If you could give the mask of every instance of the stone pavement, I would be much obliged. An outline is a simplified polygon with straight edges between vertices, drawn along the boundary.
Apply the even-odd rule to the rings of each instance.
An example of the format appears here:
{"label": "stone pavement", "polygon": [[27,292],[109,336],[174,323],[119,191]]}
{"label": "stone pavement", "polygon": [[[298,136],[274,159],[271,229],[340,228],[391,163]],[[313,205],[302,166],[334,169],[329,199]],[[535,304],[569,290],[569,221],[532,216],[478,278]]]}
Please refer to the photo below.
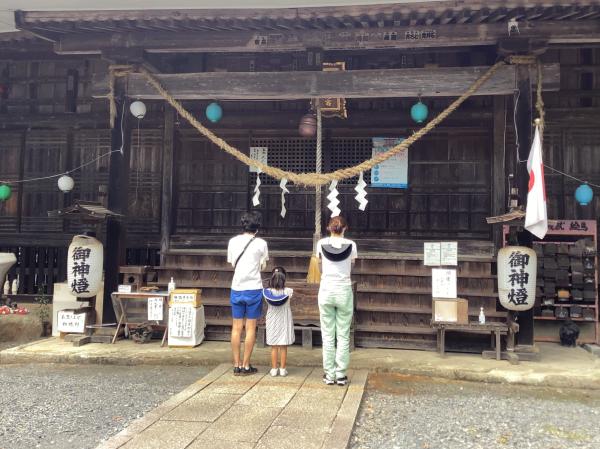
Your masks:
{"label": "stone pavement", "polygon": [[350,380],[349,386],[328,386],[322,383],[322,370],[318,368],[289,367],[288,377],[270,377],[267,367],[260,367],[258,375],[233,377],[230,364],[221,364],[207,375],[130,425],[114,437],[99,445],[98,449],[160,449],[164,448],[175,449],[300,449],[341,449],[347,447],[362,398],[367,378],[367,370],[352,370],[348,373]]}
{"label": "stone pavement", "polygon": [[[363,369],[373,372],[391,372],[410,375],[427,376],[449,379],[540,386],[559,388],[580,388],[600,390],[600,358],[581,348],[567,348],[551,343],[539,343],[540,362],[522,362],[518,365],[511,365],[506,361],[487,360],[476,354],[461,354],[449,353],[446,358],[440,358],[437,353],[428,351],[360,348],[352,352],[350,368]],[[52,338],[0,351],[0,364],[11,363],[65,363],[82,364],[89,363],[127,365],[162,365],[215,366],[221,363],[231,363],[231,350],[229,342],[208,341],[195,348],[161,348],[159,341],[141,345],[128,341],[120,341],[115,344],[92,344],[76,347],[57,338]],[[308,350],[298,346],[289,347],[288,365],[304,367],[320,367],[322,362],[321,348]],[[255,348],[252,361],[256,365],[270,365],[270,348]]]}

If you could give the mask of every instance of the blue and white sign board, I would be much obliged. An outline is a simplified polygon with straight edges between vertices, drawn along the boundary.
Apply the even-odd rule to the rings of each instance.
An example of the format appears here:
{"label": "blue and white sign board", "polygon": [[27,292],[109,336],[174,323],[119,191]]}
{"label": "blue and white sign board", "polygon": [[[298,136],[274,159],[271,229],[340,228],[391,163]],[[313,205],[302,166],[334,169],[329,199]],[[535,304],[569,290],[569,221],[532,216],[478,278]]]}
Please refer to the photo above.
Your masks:
{"label": "blue and white sign board", "polygon": [[[408,188],[408,149],[405,149],[383,162],[373,167],[371,171],[371,187],[382,188]],[[372,139],[373,143],[372,154],[372,158],[381,153],[385,152],[402,142],[405,138],[387,138],[377,137]]]}

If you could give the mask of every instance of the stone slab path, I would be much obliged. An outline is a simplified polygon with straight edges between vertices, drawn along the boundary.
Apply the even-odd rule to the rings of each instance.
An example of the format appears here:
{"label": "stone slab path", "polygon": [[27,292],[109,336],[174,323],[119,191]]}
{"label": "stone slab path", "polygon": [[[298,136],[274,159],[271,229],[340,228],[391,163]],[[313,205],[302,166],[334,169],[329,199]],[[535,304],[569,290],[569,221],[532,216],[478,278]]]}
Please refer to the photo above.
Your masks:
{"label": "stone slab path", "polygon": [[130,425],[118,434],[100,445],[97,449],[152,449],[156,448],[183,449],[229,449],[233,447],[237,449],[345,449],[348,445],[363,394],[367,378],[367,370],[353,370],[349,372],[350,383],[346,386],[328,386],[322,383],[322,370],[318,368],[289,367],[289,375],[285,377],[270,377],[266,367],[260,367],[258,375],[233,377],[230,364],[222,364],[205,376]]}

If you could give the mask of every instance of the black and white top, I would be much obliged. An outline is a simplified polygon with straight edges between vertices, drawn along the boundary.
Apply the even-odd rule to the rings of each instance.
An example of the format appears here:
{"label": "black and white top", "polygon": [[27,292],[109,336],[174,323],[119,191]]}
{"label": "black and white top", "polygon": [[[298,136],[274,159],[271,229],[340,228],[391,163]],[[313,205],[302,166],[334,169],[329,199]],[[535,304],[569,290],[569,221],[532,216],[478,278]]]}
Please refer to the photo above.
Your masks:
{"label": "black and white top", "polygon": [[276,346],[283,346],[292,345],[295,340],[293,318],[290,303],[292,300],[293,290],[285,287],[284,291],[271,291],[277,296],[284,294],[289,298],[284,304],[276,306],[268,304],[266,316],[266,341],[267,345]]}

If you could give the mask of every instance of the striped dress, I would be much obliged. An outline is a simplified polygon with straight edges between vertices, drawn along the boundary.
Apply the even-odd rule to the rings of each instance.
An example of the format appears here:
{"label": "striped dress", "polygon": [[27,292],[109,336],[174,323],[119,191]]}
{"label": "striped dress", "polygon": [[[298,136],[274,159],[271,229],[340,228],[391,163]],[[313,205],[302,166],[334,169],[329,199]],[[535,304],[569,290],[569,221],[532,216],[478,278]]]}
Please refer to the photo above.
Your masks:
{"label": "striped dress", "polygon": [[[266,344],[272,346],[283,346],[292,345],[295,340],[294,327],[292,313],[290,305],[292,298],[293,290],[286,287],[285,292],[289,297],[285,304],[278,306],[273,306],[269,304],[266,315]],[[275,294],[280,295],[284,292],[274,290]]]}

